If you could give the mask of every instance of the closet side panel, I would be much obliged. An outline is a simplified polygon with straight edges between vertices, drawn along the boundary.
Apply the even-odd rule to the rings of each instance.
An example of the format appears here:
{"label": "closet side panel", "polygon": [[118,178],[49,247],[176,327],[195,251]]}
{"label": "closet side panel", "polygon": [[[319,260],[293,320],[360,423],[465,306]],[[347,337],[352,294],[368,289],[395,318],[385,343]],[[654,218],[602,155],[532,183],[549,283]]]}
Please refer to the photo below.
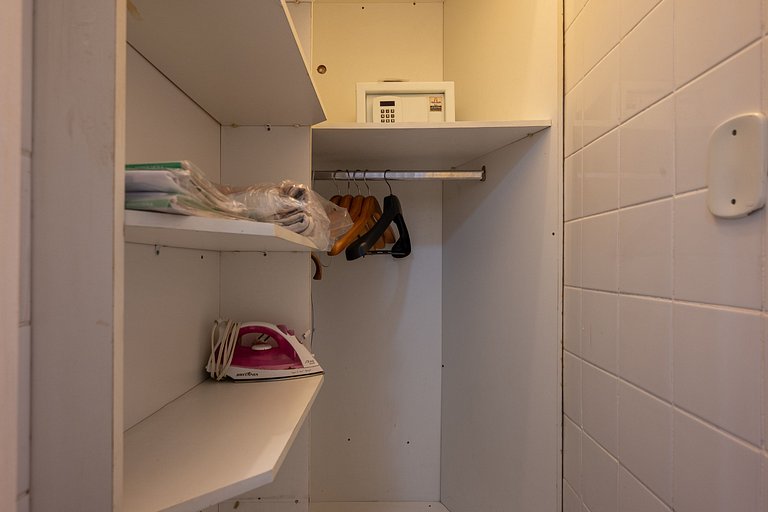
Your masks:
{"label": "closet side panel", "polygon": [[444,185],[443,322],[442,501],[451,512],[514,510],[518,512],[550,512],[558,509],[558,454],[560,389],[558,383],[559,351],[559,293],[560,239],[557,158],[551,139],[557,134],[549,130],[486,157],[487,182],[464,185]]}
{"label": "closet side panel", "polygon": [[127,272],[125,286],[125,352],[124,357],[125,379],[125,429],[130,427],[201,382],[206,378],[204,367],[210,351],[210,329],[218,314],[220,257],[218,252],[172,248],[130,243],[125,248]]}
{"label": "closet side panel", "polygon": [[444,262],[443,327],[444,335],[442,475],[442,502],[453,512],[512,510],[519,512],[552,512],[559,509],[561,420],[560,365],[562,236],[561,71],[562,67],[561,2],[554,0],[532,2],[486,1],[480,10],[472,0],[445,0],[445,78],[456,80],[457,118],[492,119],[536,118],[552,119],[552,128],[466,165],[487,165],[487,183],[466,186],[444,185]]}
{"label": "closet side panel", "polygon": [[[205,379],[203,368],[209,349],[209,329],[219,310],[219,256],[217,252],[169,248],[156,249],[150,245],[126,244],[125,343],[125,427],[129,427]],[[168,161],[184,159],[193,161],[214,181],[220,178],[220,125],[171,83],[130,46],[127,51],[127,79],[126,162]]]}
{"label": "closet side panel", "polygon": [[127,53],[126,142],[126,162],[131,163],[186,160],[190,160],[203,170],[211,180],[220,181],[220,125],[180,90],[163,76],[157,69],[132,47],[128,46]]}
{"label": "closet side panel", "polygon": [[[333,257],[324,256],[323,280],[314,282],[313,291],[316,323],[315,352],[326,371],[324,386],[313,408],[312,423],[312,502],[439,501],[440,458],[441,270],[441,184],[425,182],[392,182],[392,189],[401,201],[413,248],[411,255],[400,260],[384,254],[347,262],[343,254]],[[388,191],[384,182],[369,183],[373,193],[381,199]],[[321,182],[326,196],[338,193],[331,182]],[[347,185],[339,183],[343,194]],[[352,194],[356,194],[356,185],[352,185]]]}
{"label": "closet side panel", "polygon": [[[311,308],[311,265],[308,253],[269,253],[241,252],[237,253],[222,253],[221,286],[221,316],[241,321],[264,321],[278,324],[283,323],[294,329],[299,338],[312,327]],[[310,127],[262,126],[222,127],[222,181],[239,187],[259,183],[273,183],[286,179],[310,185]],[[260,510],[281,510],[287,506],[296,512],[307,511],[309,498],[309,419],[298,435],[278,472],[274,482],[221,504],[220,510],[230,510],[238,500],[243,507],[256,507]]]}

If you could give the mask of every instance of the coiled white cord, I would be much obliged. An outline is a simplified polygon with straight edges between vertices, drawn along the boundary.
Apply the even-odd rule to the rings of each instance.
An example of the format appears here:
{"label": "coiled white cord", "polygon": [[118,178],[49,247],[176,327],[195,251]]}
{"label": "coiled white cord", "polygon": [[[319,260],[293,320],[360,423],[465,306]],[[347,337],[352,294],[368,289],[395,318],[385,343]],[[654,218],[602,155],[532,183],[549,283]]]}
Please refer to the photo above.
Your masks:
{"label": "coiled white cord", "polygon": [[207,369],[211,377],[221,381],[225,376],[231,364],[237,342],[240,329],[240,323],[229,320],[219,319],[215,321],[211,334],[211,354],[208,362]]}

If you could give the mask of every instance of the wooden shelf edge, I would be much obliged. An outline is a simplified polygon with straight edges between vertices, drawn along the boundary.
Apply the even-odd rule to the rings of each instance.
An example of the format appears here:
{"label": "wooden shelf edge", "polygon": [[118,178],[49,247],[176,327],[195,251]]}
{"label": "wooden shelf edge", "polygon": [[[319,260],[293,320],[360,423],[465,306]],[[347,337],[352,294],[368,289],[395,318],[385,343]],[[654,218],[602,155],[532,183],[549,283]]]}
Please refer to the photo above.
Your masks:
{"label": "wooden shelf edge", "polygon": [[125,210],[125,242],[191,249],[228,251],[243,251],[266,252],[270,251],[291,252],[305,252],[319,249],[311,240],[275,224],[250,221],[187,216],[153,212]]}
{"label": "wooden shelf edge", "polygon": [[195,512],[273,481],[289,449],[293,443],[322,385],[323,376],[317,375],[292,380],[239,383],[206,380],[125,432],[125,490],[124,511],[129,512]]}

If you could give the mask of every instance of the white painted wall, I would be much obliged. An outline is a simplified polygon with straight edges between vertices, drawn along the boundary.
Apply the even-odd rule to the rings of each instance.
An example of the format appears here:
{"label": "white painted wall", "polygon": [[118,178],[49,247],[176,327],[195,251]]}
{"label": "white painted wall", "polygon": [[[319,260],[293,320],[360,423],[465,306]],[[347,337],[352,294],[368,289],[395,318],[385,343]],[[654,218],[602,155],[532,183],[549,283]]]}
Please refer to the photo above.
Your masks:
{"label": "white painted wall", "polygon": [[562,216],[561,93],[560,7],[557,1],[522,2],[488,1],[481,10],[474,1],[445,0],[445,77],[456,81],[458,119],[552,118],[551,129],[467,164],[467,168],[487,167],[487,182],[475,184],[444,184],[443,208],[443,343],[441,496],[443,504],[453,512],[481,510],[550,511],[560,510],[560,390],[559,383]]}
{"label": "white painted wall", "polygon": [[558,382],[559,352],[559,301],[560,237],[558,152],[555,144],[556,134],[550,130],[481,159],[487,170],[486,183],[444,185],[443,266],[443,332],[441,501],[452,512],[479,510],[558,511],[560,389]]}
{"label": "white painted wall", "polygon": [[[388,256],[375,256],[349,262],[342,255],[324,258],[323,280],[313,284],[316,353],[327,374],[324,386],[312,410],[311,493],[313,502],[374,501],[440,501],[440,395],[442,254],[441,241],[441,185],[434,183],[397,183],[392,186],[402,203],[413,246],[413,255],[399,261]],[[442,3],[382,2],[315,2],[313,14],[313,75],[330,121],[355,121],[355,82],[398,78],[416,81],[442,80],[443,50]],[[338,192],[331,182],[318,182],[316,186],[327,198]],[[389,191],[384,183],[369,184],[381,201]],[[327,74],[316,73],[319,63],[328,67]],[[352,185],[351,194],[357,194],[357,187]],[[368,192],[361,182],[363,196]],[[342,194],[347,186],[341,182]]]}
{"label": "white painted wall", "polygon": [[[153,246],[126,243],[125,330],[125,376],[124,425],[128,428],[206,378],[201,362],[207,360],[211,324],[219,315],[220,256],[218,252],[163,248],[156,252]],[[136,51],[127,47],[126,135],[126,162],[140,162],[190,160],[203,170],[214,181],[220,180],[220,125],[164,77]]]}
{"label": "white painted wall", "polygon": [[[313,284],[316,329],[315,348],[318,359],[327,372],[324,386],[313,407],[312,426],[312,496],[314,501],[440,501],[440,396],[442,255],[441,232],[441,187],[439,183],[412,183],[393,183],[394,192],[400,198],[413,247],[413,253],[402,260],[388,256],[372,256],[349,262],[341,255],[324,258],[323,280]],[[386,184],[372,184],[373,192],[380,198],[388,193]],[[332,184],[325,181],[322,189],[328,198],[337,192]]]}
{"label": "white painted wall", "polygon": [[0,102],[0,166],[3,170],[3,184],[0,190],[0,238],[3,242],[0,248],[0,327],[4,333],[0,341],[0,406],[5,412],[0,419],[0,509],[14,511],[20,506],[18,499],[26,492],[26,487],[22,488],[19,463],[28,456],[20,451],[20,428],[23,424],[21,419],[26,407],[20,394],[20,380],[27,373],[20,363],[21,343],[30,330],[21,315],[20,298],[22,207],[23,158],[29,158],[29,154],[24,155],[22,136],[22,109],[23,87],[22,81],[24,32],[23,17],[24,6],[22,0],[15,0],[5,6],[4,15],[0,21],[0,87],[4,92]]}
{"label": "white painted wall", "polygon": [[768,509],[768,379],[766,375],[766,246],[764,210],[743,219],[726,221],[714,218],[705,207],[707,138],[714,126],[738,113],[767,110],[766,67],[768,56],[768,7],[761,0],[692,2],[681,0],[636,2],[573,0],[566,2],[566,81],[564,399],[564,511],[592,510],[762,511]]}

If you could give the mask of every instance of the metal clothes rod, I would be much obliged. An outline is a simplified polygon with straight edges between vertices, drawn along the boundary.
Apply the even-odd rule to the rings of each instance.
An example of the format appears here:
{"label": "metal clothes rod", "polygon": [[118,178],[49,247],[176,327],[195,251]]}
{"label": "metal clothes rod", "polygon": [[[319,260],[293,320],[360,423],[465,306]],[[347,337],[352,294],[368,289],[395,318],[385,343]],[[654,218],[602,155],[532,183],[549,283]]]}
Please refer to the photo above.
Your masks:
{"label": "metal clothes rod", "polygon": [[398,181],[485,181],[485,166],[480,170],[443,170],[421,171],[391,170],[384,171],[358,170],[314,171],[313,176],[314,180],[357,181],[383,181],[387,180]]}

